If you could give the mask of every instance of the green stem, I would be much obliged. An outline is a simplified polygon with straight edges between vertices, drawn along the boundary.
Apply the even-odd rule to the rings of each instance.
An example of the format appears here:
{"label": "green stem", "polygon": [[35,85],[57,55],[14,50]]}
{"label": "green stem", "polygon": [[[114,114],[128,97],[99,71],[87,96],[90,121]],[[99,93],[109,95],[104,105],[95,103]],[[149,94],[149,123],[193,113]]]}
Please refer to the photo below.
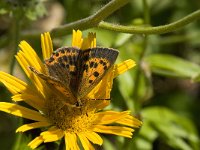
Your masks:
{"label": "green stem", "polygon": [[[140,110],[141,104],[139,103],[141,103],[138,96],[140,83],[140,78],[143,71],[142,68],[142,60],[144,56],[147,49],[148,41],[148,36],[146,35],[143,37],[142,50],[139,56],[138,61],[138,70],[136,72],[135,78],[134,82],[135,80],[135,84],[134,88],[135,87],[133,92],[133,96],[135,100],[135,111],[137,114]],[[143,0],[143,2],[144,22],[147,25],[149,25],[150,21],[149,6],[148,8],[147,0]]]}
{"label": "green stem", "polygon": [[148,25],[150,24],[150,17],[148,4],[146,0],[141,1],[143,2],[143,6],[144,18],[144,23]]}
{"label": "green stem", "polygon": [[59,145],[58,150],[64,150],[65,144],[64,138],[62,138]]}
{"label": "green stem", "polygon": [[20,21],[19,17],[16,16],[14,19],[14,25],[13,26],[14,30],[12,36],[13,34],[14,45],[14,49],[12,57],[13,55],[13,57],[11,61],[10,68],[10,74],[13,74],[14,68],[15,63],[16,61],[15,57],[14,57],[18,50],[19,39],[20,33]]}
{"label": "green stem", "polygon": [[106,22],[103,21],[99,23],[98,27],[104,29],[111,30],[119,32],[135,34],[162,34],[174,31],[181,28],[182,27],[198,19],[200,19],[200,10],[198,10],[194,12],[177,21],[174,22],[166,25],[163,25],[155,27],[146,27],[130,26],[126,26],[114,24]]}
{"label": "green stem", "polygon": [[[16,133],[15,142],[12,146],[12,150],[16,150],[19,149],[23,140],[22,138],[22,134],[18,133],[17,135]],[[19,123],[18,124],[19,126],[23,124],[23,119],[21,118],[17,119],[20,121],[18,121]]]}
{"label": "green stem", "polygon": [[88,17],[71,23],[64,25],[61,26],[52,30],[51,33],[53,37],[57,37],[66,35],[67,33],[71,33],[72,29],[78,29],[82,30],[98,26],[99,22],[103,20],[113,13],[113,12],[117,10],[123,6],[128,3],[129,0],[112,0],[98,11],[94,14]]}
{"label": "green stem", "polygon": [[[116,10],[128,3],[128,0],[114,0],[109,3],[103,7],[96,13],[95,14],[81,20],[77,21],[54,28],[51,32],[52,37],[57,37],[64,36],[72,32],[72,29],[77,29],[84,30],[95,27],[119,32],[135,34],[162,34],[175,31],[176,30],[183,27],[188,24],[199,19],[200,19],[200,10],[198,10],[186,16],[179,20],[169,24],[153,27],[149,27],[145,26],[141,27],[137,26],[128,26],[118,25],[102,21],[104,19],[110,15]],[[41,33],[33,33],[33,35],[31,35],[31,37],[37,38],[39,37]],[[30,37],[30,36],[29,32],[28,34],[24,33],[23,34],[23,38]]]}
{"label": "green stem", "polygon": [[144,56],[147,49],[148,38],[149,37],[145,35],[143,41],[142,45],[143,45],[142,51],[140,55],[139,54],[138,64],[138,68],[136,72],[135,79],[134,78],[135,83],[134,87],[135,87],[133,92],[133,96],[135,101],[135,112],[138,113],[139,113],[141,107],[140,100],[138,96],[140,83],[141,73],[143,72],[142,67],[142,60]]}

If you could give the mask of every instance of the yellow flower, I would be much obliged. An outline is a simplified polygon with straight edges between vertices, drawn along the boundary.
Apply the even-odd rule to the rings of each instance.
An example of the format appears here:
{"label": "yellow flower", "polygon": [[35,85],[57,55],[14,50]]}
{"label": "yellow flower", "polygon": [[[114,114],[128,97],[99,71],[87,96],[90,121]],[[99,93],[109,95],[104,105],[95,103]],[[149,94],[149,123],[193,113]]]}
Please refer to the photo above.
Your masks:
{"label": "yellow flower", "polygon": [[[140,127],[142,122],[130,115],[130,111],[117,112],[115,111],[102,111],[103,108],[110,104],[108,100],[91,100],[85,105],[79,108],[75,108],[63,105],[61,102],[56,99],[57,94],[51,89],[45,81],[32,72],[29,68],[30,65],[40,72],[45,74],[45,66],[30,45],[27,42],[23,41],[19,44],[20,50],[15,57],[32,83],[28,84],[17,78],[4,72],[0,72],[0,80],[8,89],[13,95],[12,100],[16,102],[23,101],[35,109],[31,109],[12,103],[0,102],[0,110],[14,115],[35,121],[34,123],[26,124],[19,127],[15,132],[24,132],[32,129],[45,127],[45,131],[41,132],[39,136],[32,140],[28,145],[33,149],[37,147],[44,142],[53,142],[59,140],[64,137],[66,145],[66,150],[72,149],[77,150],[79,149],[78,140],[79,139],[82,145],[85,150],[94,149],[91,143],[102,145],[103,141],[98,133],[111,134],[131,138],[134,128]],[[97,85],[87,96],[88,99],[100,99],[109,98],[113,79],[120,74],[135,66],[135,62],[132,60],[127,60],[119,64],[115,65],[111,71],[105,75],[101,81]],[[96,37],[94,33],[89,33],[87,38],[82,38],[82,31],[73,31],[72,47],[77,47],[84,50],[84,49],[96,47]],[[53,49],[51,38],[49,33],[45,33],[41,35],[41,42],[43,57],[43,59],[47,59],[51,56]]]}

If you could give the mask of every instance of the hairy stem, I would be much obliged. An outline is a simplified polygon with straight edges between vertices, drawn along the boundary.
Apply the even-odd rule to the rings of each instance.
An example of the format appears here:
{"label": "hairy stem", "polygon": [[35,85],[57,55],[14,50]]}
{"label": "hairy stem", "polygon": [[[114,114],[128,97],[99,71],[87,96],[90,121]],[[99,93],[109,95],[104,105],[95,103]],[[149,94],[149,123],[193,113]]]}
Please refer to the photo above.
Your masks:
{"label": "hairy stem", "polygon": [[72,29],[78,29],[82,30],[94,27],[97,27],[99,23],[110,15],[115,11],[122,7],[123,6],[128,3],[129,0],[112,0],[98,11],[94,14],[88,17],[71,23],[64,25],[61,26],[52,30],[51,33],[53,37],[57,37],[67,35],[65,34],[71,33]]}
{"label": "hairy stem", "polygon": [[166,25],[163,25],[155,27],[148,27],[130,26],[126,26],[114,24],[106,22],[103,21],[99,23],[98,27],[104,29],[111,30],[119,32],[135,34],[162,34],[174,31],[181,28],[182,27],[198,19],[200,19],[200,10],[198,10],[194,12],[177,21],[174,22]]}

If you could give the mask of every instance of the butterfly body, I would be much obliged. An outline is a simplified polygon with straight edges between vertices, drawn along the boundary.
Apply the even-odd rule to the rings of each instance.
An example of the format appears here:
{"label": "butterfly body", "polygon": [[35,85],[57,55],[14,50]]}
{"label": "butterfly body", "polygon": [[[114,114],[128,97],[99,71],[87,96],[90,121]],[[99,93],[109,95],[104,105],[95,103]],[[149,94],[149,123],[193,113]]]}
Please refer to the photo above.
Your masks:
{"label": "butterfly body", "polygon": [[77,106],[81,103],[80,101],[100,82],[103,77],[114,64],[118,55],[118,51],[114,49],[108,48],[100,48],[98,47],[84,50],[74,47],[62,47],[53,52],[53,53],[49,59],[45,60],[45,64],[47,71],[47,76],[32,69],[30,69],[38,75],[49,84],[50,84],[59,91],[66,96],[66,100],[67,102]]}

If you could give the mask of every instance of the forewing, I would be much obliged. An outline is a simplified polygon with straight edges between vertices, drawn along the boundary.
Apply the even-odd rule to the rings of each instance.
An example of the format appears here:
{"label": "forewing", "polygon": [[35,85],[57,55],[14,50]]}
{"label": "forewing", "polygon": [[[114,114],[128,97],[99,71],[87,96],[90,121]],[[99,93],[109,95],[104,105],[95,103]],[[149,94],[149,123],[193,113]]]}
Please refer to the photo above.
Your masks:
{"label": "forewing", "polygon": [[[62,82],[63,85],[69,89],[72,90],[70,87],[70,84],[74,83],[73,84],[75,87],[78,83],[77,84],[78,80],[77,81],[78,75],[77,77],[78,70],[77,66],[80,50],[76,48],[72,47],[64,47],[57,49],[48,60],[45,61],[46,66],[48,70],[49,76],[51,76]],[[74,92],[73,94],[75,94]]]}
{"label": "forewing", "polygon": [[83,51],[82,57],[82,61],[80,69],[80,73],[79,74],[83,77],[79,77],[79,84],[77,93],[77,97],[82,98],[88,94],[100,81],[103,77],[113,65],[115,62],[117,58],[119,52],[117,50],[109,48],[93,48],[91,49],[90,49]]}
{"label": "forewing", "polygon": [[[76,104],[76,99],[68,88],[64,87],[65,86],[61,83],[63,82],[61,82],[55,78],[51,76],[46,75],[38,71],[34,68],[33,67],[29,67],[29,69],[39,77],[48,83],[46,84],[49,84],[50,88],[51,89],[53,90],[54,93],[56,89],[57,90],[59,91],[57,92],[61,92],[63,94],[64,98],[63,100],[64,100],[66,104],[73,105],[75,102]],[[50,87],[52,86],[52,88]]]}

